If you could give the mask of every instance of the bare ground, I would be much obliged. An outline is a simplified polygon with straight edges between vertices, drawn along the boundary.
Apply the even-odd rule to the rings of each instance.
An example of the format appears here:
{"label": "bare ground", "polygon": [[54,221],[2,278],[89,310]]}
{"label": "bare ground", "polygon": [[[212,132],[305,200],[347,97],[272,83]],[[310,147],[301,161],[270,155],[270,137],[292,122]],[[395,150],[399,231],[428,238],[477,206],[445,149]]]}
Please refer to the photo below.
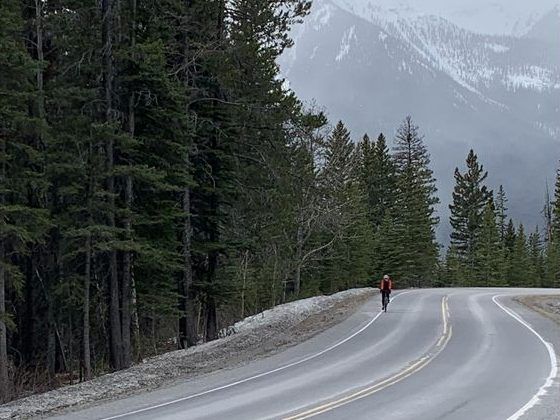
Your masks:
{"label": "bare ground", "polygon": [[127,370],[105,375],[83,383],[65,387],[42,394],[35,395],[0,406],[0,419],[33,418],[68,410],[86,407],[107,400],[116,399],[166,386],[181,380],[191,380],[220,369],[230,369],[270,355],[302,342],[346,319],[373,295],[373,289],[357,289],[326,297],[319,297],[283,305],[239,323],[232,329],[235,333],[227,337],[185,350],[171,352],[147,360]]}

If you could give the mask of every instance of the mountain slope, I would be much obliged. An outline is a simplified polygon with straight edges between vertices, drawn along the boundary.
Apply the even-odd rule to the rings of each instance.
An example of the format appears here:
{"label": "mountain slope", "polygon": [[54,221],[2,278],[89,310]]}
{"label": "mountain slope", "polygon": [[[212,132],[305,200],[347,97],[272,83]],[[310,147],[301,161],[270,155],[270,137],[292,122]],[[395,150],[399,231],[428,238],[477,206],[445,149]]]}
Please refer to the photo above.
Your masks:
{"label": "mountain slope", "polygon": [[[366,131],[373,135],[381,130],[390,135],[403,117],[410,113],[421,126],[433,156],[434,170],[439,180],[442,200],[441,215],[445,220],[451,193],[453,168],[463,161],[470,147],[474,147],[491,173],[491,181],[495,186],[503,182],[511,197],[511,209],[514,216],[528,224],[540,223],[539,216],[546,178],[552,176],[560,154],[560,54],[550,32],[552,18],[546,14],[523,36],[479,34],[462,28],[439,16],[420,15],[408,9],[388,11],[374,8],[369,1],[351,2],[344,0],[316,0],[312,13],[303,25],[295,29],[296,46],[284,56],[280,64],[293,89],[303,98],[312,99],[325,106],[332,119],[344,119],[358,137]],[[447,237],[448,228],[444,225],[439,238]]]}

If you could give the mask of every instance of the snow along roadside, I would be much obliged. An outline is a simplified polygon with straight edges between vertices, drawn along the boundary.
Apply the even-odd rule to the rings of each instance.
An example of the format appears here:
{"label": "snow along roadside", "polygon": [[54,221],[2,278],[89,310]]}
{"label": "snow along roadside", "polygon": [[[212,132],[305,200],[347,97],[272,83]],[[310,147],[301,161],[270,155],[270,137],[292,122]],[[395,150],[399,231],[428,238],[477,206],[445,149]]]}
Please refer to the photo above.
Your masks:
{"label": "snow along roadside", "polygon": [[52,413],[89,406],[104,400],[120,398],[133,394],[158,388],[178,380],[190,379],[219,369],[232,368],[272,354],[288,347],[302,342],[344,320],[375,293],[373,289],[354,289],[329,296],[320,296],[284,304],[239,322],[227,329],[227,337],[185,350],[170,352],[147,360],[126,370],[101,376],[90,381],[57,389],[43,394],[38,394],[0,406],[0,419],[27,418],[42,416]]}

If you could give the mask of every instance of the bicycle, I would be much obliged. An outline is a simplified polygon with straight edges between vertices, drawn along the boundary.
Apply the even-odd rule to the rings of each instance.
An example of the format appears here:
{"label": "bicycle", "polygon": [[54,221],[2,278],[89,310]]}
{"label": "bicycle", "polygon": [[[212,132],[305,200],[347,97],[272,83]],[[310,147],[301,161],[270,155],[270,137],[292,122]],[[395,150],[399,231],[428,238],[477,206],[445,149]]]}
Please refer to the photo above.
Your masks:
{"label": "bicycle", "polygon": [[387,312],[387,308],[389,303],[389,296],[388,294],[384,294],[383,299],[383,308],[382,308],[384,312]]}

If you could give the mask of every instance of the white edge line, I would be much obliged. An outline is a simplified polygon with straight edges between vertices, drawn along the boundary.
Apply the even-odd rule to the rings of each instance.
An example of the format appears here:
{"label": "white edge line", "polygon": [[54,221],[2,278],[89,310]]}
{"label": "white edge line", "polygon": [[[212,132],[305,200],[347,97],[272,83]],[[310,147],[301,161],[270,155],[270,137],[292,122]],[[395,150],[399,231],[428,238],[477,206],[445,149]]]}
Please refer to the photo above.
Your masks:
{"label": "white edge line", "polygon": [[[156,405],[109,417],[103,418],[99,420],[112,420],[129,416],[168,406],[226,389],[257,379],[279,372],[304,363],[319,357],[339,347],[363,332],[373,324],[383,313],[383,311],[381,311],[363,327],[348,337],[337,343],[319,352],[292,363],[280,367],[272,370],[268,371],[234,382],[215,388],[198,393]],[[393,301],[400,296],[413,292],[412,290],[410,291],[405,291],[398,294],[392,299]]]}
{"label": "white edge line", "polygon": [[507,420],[517,420],[519,419],[532,408],[539,403],[541,397],[547,394],[547,389],[552,386],[558,373],[558,363],[555,351],[552,345],[548,342],[527,322],[512,310],[499,303],[497,298],[507,295],[497,295],[492,298],[495,304],[510,316],[530,330],[543,344],[546,348],[549,355],[551,367],[549,375],[544,384],[540,387],[538,392],[522,407],[517,412],[510,416]]}

